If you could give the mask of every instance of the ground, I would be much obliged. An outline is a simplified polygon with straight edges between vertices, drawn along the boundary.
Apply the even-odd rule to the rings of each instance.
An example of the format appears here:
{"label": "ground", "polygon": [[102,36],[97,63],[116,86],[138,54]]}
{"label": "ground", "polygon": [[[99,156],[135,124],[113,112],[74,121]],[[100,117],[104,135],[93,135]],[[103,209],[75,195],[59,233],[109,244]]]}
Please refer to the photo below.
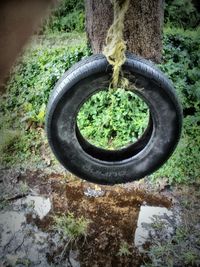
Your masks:
{"label": "ground", "polygon": [[[199,218],[198,188],[195,186],[175,188],[168,185],[166,179],[154,185],[147,178],[140,181],[124,185],[114,186],[96,186],[71,175],[61,168],[56,172],[50,168],[45,171],[37,170],[26,170],[26,171],[6,169],[1,169],[0,184],[1,201],[0,222],[1,231],[0,238],[0,267],[11,266],[130,266],[164,266],[166,254],[175,263],[171,265],[169,260],[166,266],[199,266],[198,254],[200,249]],[[71,218],[70,222],[73,226],[67,236],[62,228],[57,226],[55,217],[62,218],[63,214]],[[69,238],[69,233],[74,233],[79,218],[86,222],[87,227],[82,234]],[[150,254],[157,243],[162,251],[153,251],[157,259],[157,265],[148,265],[153,258]],[[171,247],[178,253],[183,255],[173,255],[166,246],[173,240]],[[175,243],[175,237],[179,239]],[[149,219],[153,216],[152,222]],[[162,259],[161,264],[158,259]],[[179,230],[179,236],[176,235]]]}

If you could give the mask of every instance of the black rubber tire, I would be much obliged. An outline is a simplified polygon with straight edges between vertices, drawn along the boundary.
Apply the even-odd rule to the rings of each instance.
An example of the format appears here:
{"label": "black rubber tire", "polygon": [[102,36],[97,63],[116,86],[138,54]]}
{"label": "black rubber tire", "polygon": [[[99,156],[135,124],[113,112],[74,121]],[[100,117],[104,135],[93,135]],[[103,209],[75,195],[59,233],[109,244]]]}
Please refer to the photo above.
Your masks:
{"label": "black rubber tire", "polygon": [[82,105],[90,96],[103,88],[108,88],[109,82],[112,74],[112,70],[103,54],[95,55],[81,61],[75,65],[68,71],[64,75],[57,83],[52,93],[48,106],[46,120],[46,129],[49,143],[55,155],[64,167],[79,177],[88,181],[101,184],[113,184],[124,183],[137,180],[153,172],[166,162],[173,152],[177,144],[180,137],[182,124],[182,110],[171,82],[151,63],[132,54],[128,53],[126,62],[123,66],[123,71],[130,82],[135,84],[137,88],[143,88],[135,92],[146,102],[149,107],[151,115],[148,128],[138,142],[123,149],[114,151],[107,150],[98,148],[90,144],[81,136],[76,123],[76,118],[79,110]]}

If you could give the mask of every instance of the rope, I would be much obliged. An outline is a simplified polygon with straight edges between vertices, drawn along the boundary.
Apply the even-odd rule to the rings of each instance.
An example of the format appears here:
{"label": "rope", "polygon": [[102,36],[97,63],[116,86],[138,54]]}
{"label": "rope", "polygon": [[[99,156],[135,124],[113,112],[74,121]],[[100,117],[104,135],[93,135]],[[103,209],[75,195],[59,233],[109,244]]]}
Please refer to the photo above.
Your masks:
{"label": "rope", "polygon": [[113,23],[109,29],[107,35],[106,40],[106,44],[104,48],[103,53],[106,57],[108,61],[113,67],[113,72],[112,79],[110,84],[110,88],[116,88],[120,87],[123,88],[127,88],[128,86],[128,81],[127,79],[123,77],[119,77],[120,75],[121,67],[124,63],[126,59],[125,53],[126,49],[126,44],[123,37],[124,25],[124,18],[129,6],[130,0],[110,0],[113,5],[114,9],[114,18]]}

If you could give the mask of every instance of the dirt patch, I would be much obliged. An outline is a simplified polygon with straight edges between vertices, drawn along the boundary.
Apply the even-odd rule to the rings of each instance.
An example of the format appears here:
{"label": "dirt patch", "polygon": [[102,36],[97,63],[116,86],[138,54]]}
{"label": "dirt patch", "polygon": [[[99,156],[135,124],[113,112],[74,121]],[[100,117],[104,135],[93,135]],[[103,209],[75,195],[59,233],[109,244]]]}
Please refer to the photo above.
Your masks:
{"label": "dirt patch", "polygon": [[[33,258],[29,254],[37,254],[37,265],[42,266],[47,266],[51,264],[58,266],[104,266],[140,266],[147,259],[143,252],[134,244],[136,230],[138,227],[138,218],[142,206],[153,206],[170,208],[172,201],[157,192],[152,193],[137,184],[128,186],[99,186],[77,179],[78,178],[60,174],[45,174],[39,171],[32,172],[28,171],[24,173],[9,172],[5,171],[2,175],[1,191],[3,200],[8,199],[10,212],[15,212],[17,208],[23,218],[23,228],[15,230],[22,236],[21,244],[16,240],[5,244],[1,251],[4,264],[8,262],[13,253],[19,252],[17,259],[22,261],[29,260],[28,266],[35,264]],[[66,237],[63,237],[53,230],[54,221],[53,216],[67,214],[70,212],[74,214],[75,218],[83,217],[89,221],[89,225],[86,239],[80,238],[75,243],[70,245],[64,259],[60,257],[67,242]],[[37,242],[30,241],[30,237],[25,234],[28,228],[34,230],[36,235],[35,240],[37,240],[37,235],[44,234],[43,238],[45,242],[46,246],[41,249]],[[5,215],[7,208],[2,207],[1,217]],[[25,244],[27,250],[27,254],[22,253]],[[11,249],[4,250],[5,245]],[[21,187],[27,185],[27,190]],[[49,210],[49,200],[52,204]],[[49,211],[45,215],[45,209]],[[14,233],[11,231],[11,238]]]}
{"label": "dirt patch", "polygon": [[[144,191],[135,189],[128,190],[119,186],[110,187],[108,186],[95,186],[86,182],[75,181],[77,182],[70,182],[65,185],[65,190],[59,192],[55,191],[53,195],[53,200],[54,210],[57,212],[73,212],[78,217],[82,215],[91,221],[87,238],[87,242],[83,245],[81,244],[78,246],[80,254],[79,255],[79,259],[82,265],[80,266],[140,266],[144,259],[144,255],[142,255],[134,245],[134,237],[141,205],[145,203],[149,205],[162,206],[169,207],[172,203],[167,199],[157,195],[153,195]],[[124,241],[128,244],[130,251],[130,255],[120,255],[119,252]],[[94,190],[105,193],[99,197],[91,196],[86,195],[89,187],[90,190]],[[64,200],[61,203],[60,199]]]}
{"label": "dirt patch", "polygon": [[[155,266],[155,259],[162,263],[157,266],[168,266],[168,259],[175,262],[177,266],[198,266],[199,240],[199,189],[198,185],[188,187],[172,188],[163,180],[157,187],[156,191],[148,181],[142,181],[130,184],[114,186],[98,186],[81,180],[70,175],[53,173],[46,173],[39,171],[22,171],[3,170],[0,176],[0,255],[0,266],[48,266],[92,267],[131,266],[140,267],[150,260]],[[82,217],[89,222],[86,237],[81,236],[70,242],[70,237],[55,229],[55,216],[61,217],[72,213],[76,221]]]}

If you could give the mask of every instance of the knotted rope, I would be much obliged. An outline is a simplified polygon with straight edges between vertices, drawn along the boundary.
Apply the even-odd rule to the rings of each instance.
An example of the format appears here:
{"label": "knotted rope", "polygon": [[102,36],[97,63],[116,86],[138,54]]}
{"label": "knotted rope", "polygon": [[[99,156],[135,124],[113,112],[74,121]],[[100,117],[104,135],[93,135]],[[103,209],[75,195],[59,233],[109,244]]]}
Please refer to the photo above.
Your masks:
{"label": "knotted rope", "polygon": [[120,87],[123,88],[127,88],[128,86],[128,80],[125,78],[120,76],[121,67],[124,63],[126,59],[125,53],[126,49],[126,44],[123,37],[124,25],[124,18],[129,6],[130,0],[110,0],[113,5],[114,11],[114,18],[113,23],[109,29],[107,35],[106,40],[106,44],[104,48],[103,53],[106,57],[108,61],[113,67],[113,72],[112,79],[110,84],[110,88],[116,88]]}

